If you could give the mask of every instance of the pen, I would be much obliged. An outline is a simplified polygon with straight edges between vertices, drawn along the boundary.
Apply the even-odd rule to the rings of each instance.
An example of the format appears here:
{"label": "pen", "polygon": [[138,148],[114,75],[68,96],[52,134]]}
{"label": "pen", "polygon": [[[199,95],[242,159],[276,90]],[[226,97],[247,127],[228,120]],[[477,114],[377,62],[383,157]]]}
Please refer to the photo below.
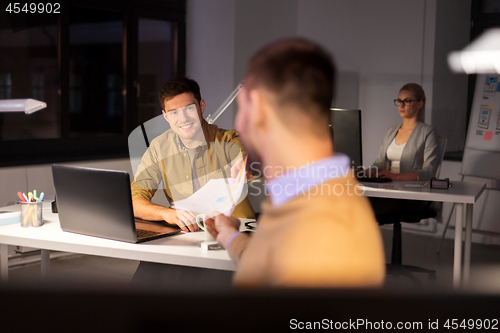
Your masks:
{"label": "pen", "polygon": [[23,221],[22,220],[22,225],[26,225],[30,218],[32,218],[34,213],[33,210],[34,205],[29,205],[29,207],[27,211]]}
{"label": "pen", "polygon": [[21,201],[22,202],[26,202],[26,200],[24,198],[22,193],[20,192],[17,193],[17,194]]}
{"label": "pen", "polygon": [[39,197],[37,202],[39,202],[43,201],[44,196],[44,192],[41,192],[40,197]]}
{"label": "pen", "polygon": [[33,197],[36,198],[37,196],[37,191],[35,190],[33,190]]}
{"label": "pen", "polygon": [[26,203],[28,200],[27,195],[26,197],[25,193],[23,193],[23,196],[25,200]]}
{"label": "pen", "polygon": [[27,201],[32,202],[33,195],[32,192],[29,192],[28,194],[28,198],[29,200]]}

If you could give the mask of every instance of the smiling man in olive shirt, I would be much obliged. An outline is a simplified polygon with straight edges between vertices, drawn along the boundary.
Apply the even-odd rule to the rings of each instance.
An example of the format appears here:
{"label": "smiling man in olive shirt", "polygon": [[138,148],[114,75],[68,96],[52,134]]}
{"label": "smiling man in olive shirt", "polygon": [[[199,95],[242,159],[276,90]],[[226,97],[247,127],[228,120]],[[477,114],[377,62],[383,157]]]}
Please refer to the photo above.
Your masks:
{"label": "smiling man in olive shirt", "polygon": [[[199,226],[193,221],[197,213],[156,205],[150,201],[158,189],[162,188],[170,204],[188,197],[206,184],[210,179],[231,177],[231,167],[241,158],[246,156],[236,131],[220,129],[215,125],[208,124],[202,117],[205,110],[205,102],[201,97],[199,85],[193,80],[188,78],[175,78],[170,80],[161,88],[159,96],[164,119],[169,123],[170,129],[153,139],[142,159],[131,186],[134,212],[134,216],[148,220],[164,221],[177,225],[185,232],[197,231]],[[199,288],[229,288],[233,272],[184,266],[160,264],[143,261],[139,265],[133,279],[134,284],[156,285],[177,290]],[[232,217],[253,218],[254,212],[246,196],[236,205]]]}
{"label": "smiling man in olive shirt", "polygon": [[[135,216],[147,220],[163,220],[167,222],[176,224],[185,232],[195,231],[199,229],[193,220],[197,213],[165,207],[152,203],[151,199],[163,182],[165,194],[169,203],[189,197],[211,179],[231,177],[230,168],[238,158],[246,156],[236,131],[220,129],[215,125],[210,125],[203,119],[202,115],[205,109],[205,102],[201,97],[199,86],[194,80],[186,78],[175,78],[168,81],[161,89],[159,98],[162,106],[164,119],[169,123],[171,128],[154,139],[142,159],[134,180],[131,186],[134,211]],[[244,198],[236,207],[233,213],[234,217],[254,218],[254,213],[247,198]]]}

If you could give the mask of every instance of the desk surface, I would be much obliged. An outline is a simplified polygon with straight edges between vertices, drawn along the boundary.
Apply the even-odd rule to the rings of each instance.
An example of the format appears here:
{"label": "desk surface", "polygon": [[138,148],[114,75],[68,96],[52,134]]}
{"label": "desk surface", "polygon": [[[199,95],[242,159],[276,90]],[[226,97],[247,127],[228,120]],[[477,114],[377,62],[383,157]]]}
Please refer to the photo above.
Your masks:
{"label": "desk surface", "polygon": [[[61,231],[58,215],[45,208],[43,212],[44,226],[37,228],[23,228],[18,224],[0,226],[0,244],[27,246],[37,248],[127,259],[226,270],[236,270],[226,250],[209,251],[201,249],[200,245],[204,238],[204,232],[184,233],[140,244],[133,244]],[[472,222],[472,206],[481,195],[486,187],[485,183],[472,183],[455,181],[452,188],[444,190],[425,188],[408,188],[404,187],[405,182],[390,182],[390,188],[382,188],[362,187],[367,197],[374,197],[449,202],[457,203],[460,207],[469,206],[471,214],[467,214],[466,233],[466,242],[464,264],[464,277],[468,280],[470,264],[470,233]],[[459,287],[461,278],[461,264],[462,240],[460,227],[455,235],[454,285]],[[19,210],[19,206],[9,206],[0,209],[14,211]],[[6,255],[0,266],[1,270],[7,270]],[[457,214],[457,225],[462,225],[462,214]]]}
{"label": "desk surface", "polygon": [[[146,261],[225,270],[236,270],[226,250],[215,250],[209,251],[201,249],[200,244],[204,239],[204,232],[183,233],[139,244],[134,244],[95,237],[65,232],[60,227],[58,215],[53,213],[49,210],[43,209],[43,215],[44,225],[38,228],[24,228],[17,224],[6,225],[0,227],[0,244],[6,244],[61,251],[126,259]],[[17,205],[2,208],[2,210],[20,210]]]}
{"label": "desk surface", "polygon": [[[473,205],[478,199],[484,191],[486,187],[486,183],[477,183],[454,181],[452,187],[447,189],[432,189],[428,187],[405,187],[405,182],[397,181],[384,184],[365,183],[366,186],[360,185],[360,188],[364,190],[365,197],[373,197],[399,199],[446,202],[453,202],[457,206],[454,253],[453,286],[458,289],[461,285],[463,276],[465,284],[469,282],[470,270],[471,238],[473,210]],[[462,228],[465,216],[465,245],[463,271],[462,268]],[[381,188],[368,187],[370,186],[376,186]]]}
{"label": "desk surface", "polygon": [[[486,188],[486,183],[480,183],[453,181],[452,183],[452,187],[448,189],[432,189],[428,187],[407,187],[403,186],[408,182],[400,181],[394,181],[389,183],[364,183],[367,185],[362,187],[365,191],[364,195],[369,197],[390,198],[395,198],[413,200],[435,201],[442,202],[465,203],[472,204],[476,202]],[[378,186],[383,188],[375,188],[369,186]]]}

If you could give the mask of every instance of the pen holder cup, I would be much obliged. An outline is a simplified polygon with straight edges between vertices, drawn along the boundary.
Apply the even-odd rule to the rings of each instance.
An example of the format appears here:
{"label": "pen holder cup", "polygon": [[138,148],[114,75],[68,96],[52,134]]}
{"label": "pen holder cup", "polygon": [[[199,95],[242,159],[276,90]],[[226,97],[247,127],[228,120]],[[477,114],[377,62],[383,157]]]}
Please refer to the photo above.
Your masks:
{"label": "pen holder cup", "polygon": [[42,217],[42,202],[21,202],[21,227],[38,227],[42,226],[43,222]]}

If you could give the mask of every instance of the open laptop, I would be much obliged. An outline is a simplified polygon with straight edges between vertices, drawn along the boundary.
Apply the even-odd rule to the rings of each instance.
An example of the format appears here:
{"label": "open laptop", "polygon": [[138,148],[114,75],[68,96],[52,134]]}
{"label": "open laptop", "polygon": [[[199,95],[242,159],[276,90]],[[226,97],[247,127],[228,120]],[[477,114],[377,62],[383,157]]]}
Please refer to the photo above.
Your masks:
{"label": "open laptop", "polygon": [[180,232],[180,228],[168,225],[164,222],[156,221],[147,221],[135,218],[133,214],[129,175],[127,172],[69,166],[53,164],[52,169],[61,228],[65,231],[133,243],[138,243],[176,234]]}

